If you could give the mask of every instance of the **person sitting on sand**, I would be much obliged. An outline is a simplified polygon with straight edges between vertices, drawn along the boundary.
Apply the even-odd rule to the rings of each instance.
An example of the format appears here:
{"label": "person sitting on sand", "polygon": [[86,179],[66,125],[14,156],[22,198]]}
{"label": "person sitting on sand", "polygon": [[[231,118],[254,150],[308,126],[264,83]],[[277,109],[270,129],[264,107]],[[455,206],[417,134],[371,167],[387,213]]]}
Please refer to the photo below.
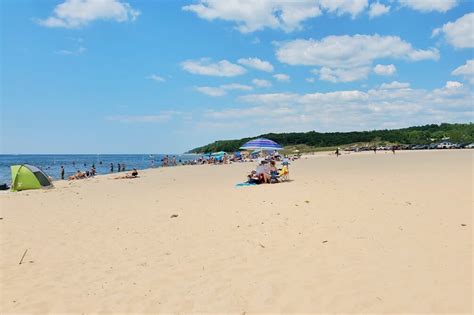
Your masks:
{"label": "person sitting on sand", "polygon": [[270,175],[270,169],[266,160],[262,160],[260,165],[257,166],[256,171],[257,175],[258,175],[263,178],[263,183],[269,183],[270,181],[271,176]]}
{"label": "person sitting on sand", "polygon": [[84,173],[79,170],[78,170],[75,175],[69,176],[68,180],[76,180],[86,178],[86,174]]}
{"label": "person sitting on sand", "polygon": [[254,170],[247,176],[248,178],[248,183],[253,184],[261,184],[263,181],[263,176],[261,176]]}
{"label": "person sitting on sand", "polygon": [[138,172],[136,168],[134,168],[132,172],[132,173],[124,175],[125,176],[116,177],[113,179],[131,179],[138,178]]}
{"label": "person sitting on sand", "polygon": [[270,183],[278,183],[279,181],[278,179],[279,175],[279,171],[276,166],[276,163],[273,159],[270,163],[269,169],[270,179]]}

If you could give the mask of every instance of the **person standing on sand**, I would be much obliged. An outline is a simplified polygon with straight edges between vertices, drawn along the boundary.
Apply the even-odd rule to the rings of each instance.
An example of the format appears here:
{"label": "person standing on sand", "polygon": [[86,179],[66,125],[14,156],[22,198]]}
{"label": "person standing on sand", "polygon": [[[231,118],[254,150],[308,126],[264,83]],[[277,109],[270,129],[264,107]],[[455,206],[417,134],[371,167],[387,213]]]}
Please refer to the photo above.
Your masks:
{"label": "person standing on sand", "polygon": [[340,152],[339,151],[339,147],[337,147],[335,153],[337,158],[338,156],[339,158]]}
{"label": "person standing on sand", "polygon": [[375,155],[377,152],[377,148],[375,145],[373,149],[374,153]]}
{"label": "person standing on sand", "polygon": [[64,180],[65,170],[63,165],[61,165],[61,172],[60,170],[61,179]]}
{"label": "person standing on sand", "polygon": [[173,166],[177,166],[176,156],[173,156],[172,159],[172,164]]}
{"label": "person standing on sand", "polygon": [[394,155],[395,153],[396,147],[394,146],[392,146],[392,151]]}

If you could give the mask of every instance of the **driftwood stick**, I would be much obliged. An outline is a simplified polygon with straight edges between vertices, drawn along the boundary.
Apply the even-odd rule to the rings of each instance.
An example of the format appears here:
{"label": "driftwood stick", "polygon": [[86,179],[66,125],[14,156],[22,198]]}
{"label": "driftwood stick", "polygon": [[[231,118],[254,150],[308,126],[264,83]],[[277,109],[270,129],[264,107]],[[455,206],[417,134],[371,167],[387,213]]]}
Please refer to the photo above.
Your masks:
{"label": "driftwood stick", "polygon": [[26,249],[19,263],[19,265],[21,265],[23,260],[27,253],[28,249]]}

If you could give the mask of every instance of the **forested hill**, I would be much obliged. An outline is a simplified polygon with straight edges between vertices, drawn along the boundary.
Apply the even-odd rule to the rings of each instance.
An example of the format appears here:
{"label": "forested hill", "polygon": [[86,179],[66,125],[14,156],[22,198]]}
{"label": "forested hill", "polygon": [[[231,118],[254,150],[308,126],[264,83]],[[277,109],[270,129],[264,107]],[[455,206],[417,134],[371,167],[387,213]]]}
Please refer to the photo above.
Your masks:
{"label": "forested hill", "polygon": [[440,141],[444,138],[449,138],[450,142],[469,143],[474,142],[474,124],[450,124],[444,123],[439,125],[435,124],[398,129],[365,131],[320,133],[315,131],[295,133],[272,133],[260,135],[250,138],[246,138],[235,140],[220,140],[204,146],[193,149],[189,153],[205,153],[222,151],[231,152],[237,151],[245,142],[255,138],[262,137],[270,139],[284,146],[305,145],[316,148],[321,147],[328,147],[361,142],[381,143],[385,142],[403,144],[427,144],[433,141]]}

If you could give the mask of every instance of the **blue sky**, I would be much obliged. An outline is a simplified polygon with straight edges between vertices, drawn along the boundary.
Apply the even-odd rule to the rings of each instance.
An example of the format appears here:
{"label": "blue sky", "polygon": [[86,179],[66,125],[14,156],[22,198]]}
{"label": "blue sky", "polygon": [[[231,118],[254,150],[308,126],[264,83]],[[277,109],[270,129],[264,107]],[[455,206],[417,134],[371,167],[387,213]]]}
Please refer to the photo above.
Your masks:
{"label": "blue sky", "polygon": [[116,153],[181,152],[220,139],[232,139],[269,132],[315,131],[340,131],[394,128],[430,123],[473,121],[474,49],[474,2],[459,0],[432,1],[424,0],[344,0],[258,1],[228,0],[224,1],[80,0],[3,0],[1,4],[1,98],[2,122],[1,153]]}

